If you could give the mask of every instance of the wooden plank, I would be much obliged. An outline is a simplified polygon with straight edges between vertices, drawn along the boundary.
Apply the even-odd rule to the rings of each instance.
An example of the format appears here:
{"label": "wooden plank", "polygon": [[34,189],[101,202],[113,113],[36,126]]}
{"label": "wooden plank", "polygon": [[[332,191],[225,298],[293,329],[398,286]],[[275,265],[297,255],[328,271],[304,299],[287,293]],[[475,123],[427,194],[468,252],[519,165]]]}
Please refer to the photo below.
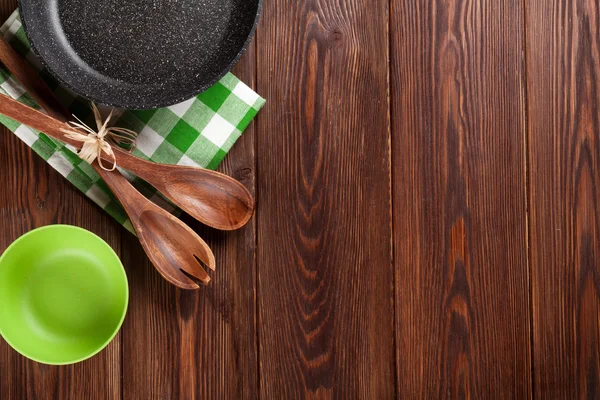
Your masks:
{"label": "wooden plank", "polygon": [[[122,228],[49,166],[3,126],[0,130],[0,177],[3,187],[0,191],[0,217],[4,223],[0,236],[0,246],[1,252],[19,236],[34,228],[55,223],[75,225],[92,231],[107,241],[116,252],[120,254],[120,238]],[[0,338],[0,397],[10,399],[115,399],[121,397],[121,357],[120,334],[113,341],[102,353],[87,361],[71,366],[58,367],[42,365],[28,360],[19,355]],[[2,0],[0,4],[0,18],[3,22],[16,8],[16,0]]]}
{"label": "wooden plank", "polygon": [[483,1],[391,0],[391,69],[395,265],[396,269],[397,361],[399,391],[407,398],[531,398],[526,211],[524,93],[521,80],[523,65],[523,9],[519,0]]}
{"label": "wooden plank", "polygon": [[[130,274],[131,296],[129,315],[123,329],[123,365],[124,381],[123,394],[126,399],[192,399],[215,398],[247,399],[257,397],[258,375],[255,311],[256,307],[255,216],[248,225],[239,231],[224,233],[196,226],[216,255],[217,270],[210,285],[195,292],[177,290],[160,276],[149,262],[137,240],[131,235],[123,238],[123,248],[127,249],[124,262]],[[251,125],[232,149],[220,169],[244,183],[253,194],[255,185],[254,126]],[[235,68],[234,73],[248,85],[253,85],[255,68],[255,48],[253,43]]]}
{"label": "wooden plank", "polygon": [[540,398],[580,398],[593,399],[600,398],[600,219],[599,210],[600,186],[600,5],[597,0],[554,1],[528,0],[527,5],[528,127],[529,134],[531,255],[534,347],[535,395]]}
{"label": "wooden plank", "polygon": [[258,181],[259,195],[258,235],[260,383],[261,396],[268,399],[312,398],[390,398],[395,395],[392,290],[389,139],[387,0],[342,0],[334,2],[325,0],[283,1],[264,3],[263,28],[259,33],[258,62],[258,88],[269,101],[258,122]]}
{"label": "wooden plank", "polygon": [[[0,134],[0,157],[1,181],[4,186],[0,193],[0,216],[5,223],[0,239],[0,249],[4,250],[14,239],[33,228],[55,223],[76,225],[92,231],[107,241],[116,252],[120,255],[120,238],[122,228],[29,149],[9,131],[2,127]],[[120,334],[113,341],[102,353],[87,361],[71,366],[60,367],[46,366],[25,359],[12,350],[4,341],[0,339],[0,396],[9,399],[104,399],[121,398],[121,367]],[[1,0],[0,5],[0,18],[3,22],[17,6],[16,0]]]}
{"label": "wooden plank", "polygon": [[[4,186],[0,193],[0,216],[4,222],[3,231],[0,235],[0,251],[4,251],[15,239],[34,228],[56,223],[80,226],[102,237],[119,255],[121,227],[50,167],[9,131],[2,127],[0,134],[0,156],[1,180]],[[59,367],[47,366],[30,361],[19,355],[0,338],[0,392],[9,399],[95,399],[120,398],[121,386],[120,333],[103,352],[91,359],[75,365]]]}

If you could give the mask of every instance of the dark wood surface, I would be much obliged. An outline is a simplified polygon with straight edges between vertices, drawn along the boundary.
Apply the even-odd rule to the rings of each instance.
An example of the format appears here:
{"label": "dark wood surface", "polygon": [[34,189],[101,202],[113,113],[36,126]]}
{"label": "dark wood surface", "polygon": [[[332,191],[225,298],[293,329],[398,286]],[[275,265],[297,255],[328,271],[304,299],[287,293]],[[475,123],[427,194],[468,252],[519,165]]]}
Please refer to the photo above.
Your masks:
{"label": "dark wood surface", "polygon": [[[194,225],[215,251],[218,269],[210,286],[194,293],[177,290],[164,281],[148,262],[138,242],[3,128],[0,137],[0,213],[3,223],[0,251],[28,230],[47,224],[64,223],[85,227],[103,237],[120,254],[130,279],[130,308],[122,330],[105,351],[88,361],[69,367],[48,367],[25,360],[0,339],[0,399],[293,399],[482,398],[599,399],[600,391],[600,6],[597,0],[415,0],[284,0],[266,1],[257,35],[234,72],[269,101],[219,169],[243,182],[257,198],[257,214],[243,230],[225,233]],[[0,0],[0,18],[5,19],[16,6],[16,0]]]}
{"label": "dark wood surface", "polygon": [[531,393],[531,375],[527,254],[526,188],[524,119],[522,10],[520,0],[501,1],[490,7],[479,1],[417,1],[393,0],[391,9],[392,25],[400,28],[392,33],[392,87],[394,228],[396,287],[397,374],[405,395],[411,398],[527,398]]}
{"label": "dark wood surface", "polygon": [[394,395],[393,271],[391,254],[390,167],[387,67],[387,0],[354,0],[341,2],[323,1],[287,1],[285,6],[266,6],[258,39],[258,87],[270,104],[257,122],[258,198],[258,280],[260,392],[265,398],[284,399],[299,397],[323,398],[352,395],[370,399],[388,398]]}
{"label": "dark wood surface", "polygon": [[600,399],[600,207],[600,3],[593,1],[551,2],[538,0],[529,2],[527,10],[527,64],[528,124],[529,196],[531,296],[532,306],[532,345],[535,396],[542,398],[575,398]]}

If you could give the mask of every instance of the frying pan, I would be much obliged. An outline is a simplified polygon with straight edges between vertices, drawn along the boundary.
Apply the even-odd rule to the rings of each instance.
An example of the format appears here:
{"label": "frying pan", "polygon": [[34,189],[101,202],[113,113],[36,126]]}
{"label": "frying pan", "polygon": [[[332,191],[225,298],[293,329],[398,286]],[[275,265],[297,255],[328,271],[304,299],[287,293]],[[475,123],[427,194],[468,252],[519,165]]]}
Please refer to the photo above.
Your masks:
{"label": "frying pan", "polygon": [[130,109],[144,109],[168,106],[188,99],[210,87],[229,71],[245,50],[256,28],[263,0],[19,0],[19,8],[25,31],[34,51],[51,74],[77,94],[101,104]]}

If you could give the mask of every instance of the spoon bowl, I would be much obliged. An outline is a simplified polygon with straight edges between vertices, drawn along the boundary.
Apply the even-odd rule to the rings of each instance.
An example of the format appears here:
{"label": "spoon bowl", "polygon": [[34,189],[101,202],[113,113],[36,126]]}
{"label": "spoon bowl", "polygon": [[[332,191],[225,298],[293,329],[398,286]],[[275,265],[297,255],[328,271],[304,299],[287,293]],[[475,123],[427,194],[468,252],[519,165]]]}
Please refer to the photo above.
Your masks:
{"label": "spoon bowl", "polygon": [[245,225],[253,215],[254,205],[253,197],[243,185],[228,176],[212,171],[200,168],[168,165],[145,162],[154,166],[152,167],[143,163],[138,163],[136,171],[131,171],[143,179],[149,178],[148,171],[154,171],[159,168],[161,173],[151,180],[155,188],[161,192],[178,206],[197,220],[203,222],[216,229],[223,230],[232,230],[237,229]]}

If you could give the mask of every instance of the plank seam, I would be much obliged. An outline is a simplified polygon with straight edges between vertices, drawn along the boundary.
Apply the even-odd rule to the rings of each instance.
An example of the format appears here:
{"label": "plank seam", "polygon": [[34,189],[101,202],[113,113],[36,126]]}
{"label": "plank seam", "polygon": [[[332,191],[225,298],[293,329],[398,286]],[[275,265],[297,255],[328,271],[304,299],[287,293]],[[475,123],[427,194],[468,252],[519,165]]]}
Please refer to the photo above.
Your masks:
{"label": "plank seam", "polygon": [[395,392],[395,398],[399,399],[399,386],[398,367],[399,359],[397,339],[398,316],[397,313],[396,288],[397,272],[395,266],[395,256],[394,201],[393,189],[394,177],[393,148],[393,102],[391,74],[392,74],[392,61],[391,57],[392,51],[392,36],[390,27],[392,26],[392,0],[388,0],[387,6],[387,22],[386,31],[388,43],[387,48],[387,86],[388,108],[388,152],[389,174],[389,196],[390,200],[389,205],[390,229],[390,259],[393,276],[392,282],[393,332],[392,339],[394,355],[394,376],[393,376]]}
{"label": "plank seam", "polygon": [[[257,215],[259,211],[258,205],[255,209],[254,237],[255,245],[254,263],[255,279],[255,331],[256,365],[256,389],[255,398],[261,399],[261,380],[260,357],[260,330],[259,283],[258,259],[259,247],[258,235],[259,231],[258,227],[259,219]],[[255,204],[259,205],[259,192],[258,153],[259,115],[255,117],[254,142],[254,169],[255,173],[254,190]],[[254,84],[256,92],[260,93],[258,86],[258,72],[259,62],[258,53],[260,29],[257,28],[255,33],[254,60]]]}
{"label": "plank seam", "polygon": [[529,324],[530,358],[531,390],[531,398],[535,398],[535,381],[534,332],[533,285],[533,281],[531,265],[532,259],[531,240],[530,217],[530,206],[531,202],[530,193],[530,167],[529,152],[530,148],[529,137],[529,102],[528,85],[529,81],[528,76],[529,71],[527,58],[528,50],[527,8],[527,0],[522,0],[522,30],[522,45],[523,49],[521,83],[523,88],[522,92],[524,109],[523,116],[524,120],[523,125],[524,138],[523,142],[524,146],[524,176],[525,186],[524,197],[525,195],[526,241],[527,258],[526,263],[527,268],[529,299]]}

